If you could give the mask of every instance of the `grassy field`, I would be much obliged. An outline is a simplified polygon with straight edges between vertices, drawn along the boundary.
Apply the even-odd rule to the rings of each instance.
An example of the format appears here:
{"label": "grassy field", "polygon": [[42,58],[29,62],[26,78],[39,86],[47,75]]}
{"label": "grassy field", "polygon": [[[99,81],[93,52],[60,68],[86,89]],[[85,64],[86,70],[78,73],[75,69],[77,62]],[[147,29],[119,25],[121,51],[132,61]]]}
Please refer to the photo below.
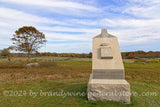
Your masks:
{"label": "grassy field", "polygon": [[[14,61],[10,62],[4,61],[0,61],[0,107],[26,107],[30,106],[31,107],[40,106],[44,107],[49,106],[59,106],[80,107],[84,106],[91,107],[160,107],[160,63],[155,62],[149,63],[141,64],[141,62],[130,62],[132,63],[124,62],[126,79],[130,83],[131,87],[131,91],[139,94],[137,95],[131,95],[131,104],[126,104],[117,102],[99,101],[88,101],[86,93],[89,76],[91,72],[91,59],[78,58],[76,59],[72,59],[67,61],[51,62],[39,62],[41,67],[35,68],[28,68],[30,69],[25,68],[25,64],[27,63],[22,60],[20,61]],[[78,95],[69,95],[65,96],[60,93],[81,93]],[[143,93],[148,93],[143,96],[141,94]],[[51,96],[51,92],[56,94]],[[157,95],[153,95],[154,92]]]}

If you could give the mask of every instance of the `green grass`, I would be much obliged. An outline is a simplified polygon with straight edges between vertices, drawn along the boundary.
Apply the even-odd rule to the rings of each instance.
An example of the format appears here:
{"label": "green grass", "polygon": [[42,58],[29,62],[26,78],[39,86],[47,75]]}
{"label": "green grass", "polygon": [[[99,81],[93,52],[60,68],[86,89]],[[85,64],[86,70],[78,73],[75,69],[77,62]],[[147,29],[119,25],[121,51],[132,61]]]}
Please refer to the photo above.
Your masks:
{"label": "green grass", "polygon": [[[46,60],[50,60],[51,59],[53,60],[56,59],[54,60],[59,59],[67,59],[69,57],[56,57],[48,56],[45,56],[41,57],[31,57],[30,60],[40,60],[41,59]],[[11,57],[11,61],[27,61],[29,59],[26,57]],[[5,58],[0,57],[0,62],[5,61],[9,61],[7,60],[9,59]]]}
{"label": "green grass", "polygon": [[[0,68],[0,107],[22,107],[22,106],[26,107],[31,106],[31,107],[40,106],[44,107],[49,106],[55,106],[80,107],[84,106],[91,107],[160,107],[160,63],[146,63],[145,65],[138,63],[124,63],[125,68],[126,80],[130,83],[132,92],[135,92],[141,95],[142,92],[156,92],[158,96],[148,95],[150,96],[137,96],[131,95],[131,104],[127,104],[118,102],[100,101],[88,101],[86,93],[88,80],[91,72],[91,61],[84,60],[78,59],[74,59],[74,60],[55,62],[41,62],[42,66],[38,68],[30,68],[32,69],[9,67],[11,68]],[[76,92],[85,93],[83,96],[65,96],[67,97],[59,96],[44,96],[40,95],[40,89],[44,92],[63,92],[61,91],[68,92]],[[11,90],[16,91],[20,91],[22,90],[27,92],[26,96],[5,96],[3,94],[6,90],[11,91]],[[38,96],[34,97],[30,95],[30,89],[34,92],[38,92]]]}

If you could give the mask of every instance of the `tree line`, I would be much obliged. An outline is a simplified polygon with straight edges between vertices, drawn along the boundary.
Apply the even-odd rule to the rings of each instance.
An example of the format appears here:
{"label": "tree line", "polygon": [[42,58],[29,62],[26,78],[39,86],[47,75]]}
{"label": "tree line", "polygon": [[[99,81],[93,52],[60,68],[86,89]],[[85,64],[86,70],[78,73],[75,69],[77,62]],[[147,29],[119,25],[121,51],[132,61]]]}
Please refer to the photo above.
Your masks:
{"label": "tree line", "polygon": [[[92,52],[88,53],[64,53],[48,52],[33,52],[35,53],[31,53],[30,56],[33,57],[41,57],[45,56],[58,57],[69,57],[84,58],[92,58]],[[143,58],[160,58],[160,52],[156,51],[158,52],[151,51],[147,52],[143,51],[136,51],[134,52],[122,52],[121,54],[123,59],[128,59]],[[16,57],[26,57],[29,55],[26,53],[11,53],[6,49],[4,49],[0,51],[0,54],[1,58],[5,58]]]}
{"label": "tree line", "polygon": [[122,52],[121,54],[123,59],[128,59],[141,58],[160,58],[160,52],[158,51],[150,51],[146,52],[141,50],[140,51],[130,52]]}

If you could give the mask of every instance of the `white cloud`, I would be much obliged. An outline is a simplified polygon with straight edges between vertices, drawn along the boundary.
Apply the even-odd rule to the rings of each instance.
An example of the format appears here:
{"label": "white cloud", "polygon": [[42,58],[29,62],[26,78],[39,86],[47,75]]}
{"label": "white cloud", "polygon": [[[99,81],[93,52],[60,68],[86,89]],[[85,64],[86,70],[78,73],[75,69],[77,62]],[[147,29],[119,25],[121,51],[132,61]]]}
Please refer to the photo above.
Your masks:
{"label": "white cloud", "polygon": [[100,9],[93,6],[80,3],[71,1],[59,0],[1,0],[1,2],[9,3],[14,4],[27,6],[31,6],[29,7],[35,9],[46,10],[48,13],[48,11],[61,14],[70,15],[86,16],[91,15],[91,16],[95,14],[88,14],[89,12],[94,13],[92,12],[97,13],[101,12],[100,11]]}
{"label": "white cloud", "polygon": [[64,32],[76,32],[89,33],[93,33],[97,32],[97,34],[99,30],[100,32],[100,29],[92,28],[84,28],[86,27],[82,28],[78,28],[70,27],[56,26],[54,27],[44,26],[39,26],[38,28],[42,30],[48,31],[52,31],[57,32],[55,31]]}
{"label": "white cloud", "polygon": [[133,15],[137,17],[148,18],[159,18],[160,16],[159,9],[160,11],[160,0],[131,0],[127,6],[122,12],[123,13],[127,13],[131,15]]}
{"label": "white cloud", "polygon": [[45,24],[52,24],[65,25],[69,25],[63,22],[58,21],[51,19],[53,20],[44,17],[40,17],[38,16],[25,13],[24,12],[13,9],[5,8],[0,7],[0,30],[1,34],[0,37],[1,35],[1,39],[4,34],[7,38],[11,36],[11,34],[13,34],[15,30],[16,30],[20,27],[25,26],[35,26],[35,27],[39,26],[43,26]]}
{"label": "white cloud", "polygon": [[[88,33],[93,31],[96,29],[80,29],[76,28],[60,27],[50,27],[44,24],[59,24],[59,26],[64,25],[66,25],[66,22],[53,21],[53,20],[44,17],[40,17],[35,15],[28,14],[21,11],[15,10],[16,9],[2,8],[1,6],[0,11],[0,15],[1,13],[0,20],[0,30],[1,34],[0,36],[1,40],[0,45],[1,43],[1,47],[0,48],[6,48],[12,44],[12,42],[10,39],[14,33],[14,31],[18,29],[18,28],[23,26],[30,25],[35,26],[38,30],[43,31],[46,36],[46,40],[47,38],[48,42],[53,42],[53,45],[55,41],[91,41],[91,35],[88,36]],[[57,31],[62,32],[82,32],[85,34],[73,34],[57,33],[53,33]],[[76,45],[68,45],[71,46],[70,48],[71,48]],[[47,49],[49,49],[48,46]],[[17,17],[18,16],[20,17]]]}
{"label": "white cloud", "polygon": [[147,5],[151,5],[155,4],[160,3],[160,1],[158,0],[129,0],[130,3],[135,3]]}
{"label": "white cloud", "polygon": [[[159,20],[160,14],[159,12],[160,8],[160,0],[136,0],[128,1],[124,6],[118,7],[113,5],[109,5],[107,9],[103,6],[100,8],[96,7],[95,2],[98,2],[94,0],[93,2],[89,3],[89,1],[71,0],[28,0],[0,0],[0,2],[6,3],[8,6],[8,9],[7,6],[0,7],[0,29],[1,35],[0,33],[1,41],[1,47],[6,47],[11,36],[13,35],[14,31],[23,26],[35,26],[39,30],[44,33],[49,41],[47,45],[43,50],[52,50],[52,45],[54,49],[55,47],[55,51],[63,52],[73,52],[78,49],[75,48],[79,47],[79,52],[86,52],[91,49],[91,41],[93,37],[97,35],[101,32],[100,27],[107,27],[109,33],[114,35],[118,37],[120,44],[126,45],[131,44],[146,43],[160,38],[160,33],[159,29],[160,19]],[[20,8],[13,8],[15,6],[25,6],[21,11]],[[39,14],[41,11],[45,11],[47,15]],[[57,14],[52,16],[53,12],[62,14],[61,15]],[[9,6],[10,4],[14,5],[11,10]],[[35,11],[32,14],[30,12],[31,10]],[[107,16],[109,12],[111,16]],[[70,41],[74,41],[73,43],[69,43]],[[117,14],[112,13],[112,10]],[[31,9],[27,10],[27,7]],[[111,7],[114,9],[108,9]],[[74,42],[78,41],[78,43]],[[64,41],[64,43],[61,42]]]}
{"label": "white cloud", "polygon": [[2,20],[1,22],[5,23],[4,22],[4,21],[8,23],[6,24],[10,24],[9,25],[13,23],[13,24],[17,25],[16,24],[26,25],[24,24],[31,24],[29,25],[34,24],[40,24],[38,23],[44,24],[42,23],[51,24],[56,24],[65,25],[67,24],[59,21],[57,21],[53,19],[52,20],[44,17],[41,17],[34,15],[22,12],[22,11],[17,10],[8,8],[0,7],[0,15],[1,13],[0,18],[0,20]]}
{"label": "white cloud", "polygon": [[50,7],[57,8],[72,9],[70,10],[78,9],[90,11],[96,11],[100,9],[96,9],[98,8],[92,6],[86,5],[79,3],[67,1],[61,0],[1,0],[1,2],[5,2],[17,4],[30,5],[37,6],[41,6]]}
{"label": "white cloud", "polygon": [[123,13],[127,13],[138,17],[147,18],[159,18],[160,17],[159,8],[160,10],[160,5],[156,6],[146,7],[141,7],[137,6],[139,7],[136,6],[130,7],[123,11]]}
{"label": "white cloud", "polygon": [[113,27],[126,28],[130,27],[130,28],[145,27],[151,27],[149,26],[153,27],[157,27],[159,25],[160,21],[160,19],[122,19],[118,18],[120,19],[102,19],[101,21],[101,25],[106,26]]}
{"label": "white cloud", "polygon": [[45,33],[46,37],[49,42],[57,40],[58,41],[91,41],[91,37],[90,37],[86,34],[81,35],[83,34],[75,34],[77,35],[70,34],[56,33]]}
{"label": "white cloud", "polygon": [[91,48],[92,46],[91,42],[86,42],[84,43],[74,43],[70,44],[72,43],[68,43],[54,44],[48,44],[40,50],[43,52],[52,52],[65,53],[63,52],[70,53],[87,53],[91,52]]}
{"label": "white cloud", "polygon": [[[159,27],[160,20],[158,19],[104,19],[97,21],[93,21],[91,25],[95,25],[93,26],[99,25],[105,27],[110,27],[110,29],[108,31],[112,34],[118,37],[123,44],[126,43],[140,43],[154,40],[158,38],[160,38],[160,30],[159,32],[160,26]],[[95,36],[100,33],[100,29],[84,29],[80,28],[80,29],[75,28],[57,27],[45,27],[41,29],[43,29],[52,31],[73,32],[85,32],[87,36],[86,37],[91,37]],[[90,22],[86,20],[77,20],[73,23],[79,23],[79,22],[83,25],[90,25]],[[83,36],[79,36],[77,37],[81,37]],[[89,39],[91,38],[87,38]]]}

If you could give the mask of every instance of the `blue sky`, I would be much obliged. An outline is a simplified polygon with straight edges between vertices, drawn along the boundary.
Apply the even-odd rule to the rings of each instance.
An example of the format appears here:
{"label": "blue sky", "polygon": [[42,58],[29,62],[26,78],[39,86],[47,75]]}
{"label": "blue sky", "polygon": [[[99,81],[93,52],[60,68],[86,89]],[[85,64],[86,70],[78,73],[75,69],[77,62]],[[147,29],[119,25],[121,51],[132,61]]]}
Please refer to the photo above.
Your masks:
{"label": "blue sky", "polygon": [[17,29],[23,26],[33,26],[45,34],[48,41],[46,45],[38,51],[45,52],[51,52],[82,53],[88,53],[92,51],[92,38],[97,35],[101,32],[101,28],[107,28],[109,33],[118,37],[121,52],[130,51],[142,50],[147,51],[160,51],[160,11],[160,0],[0,0],[0,49],[6,48],[12,44],[11,38]]}

